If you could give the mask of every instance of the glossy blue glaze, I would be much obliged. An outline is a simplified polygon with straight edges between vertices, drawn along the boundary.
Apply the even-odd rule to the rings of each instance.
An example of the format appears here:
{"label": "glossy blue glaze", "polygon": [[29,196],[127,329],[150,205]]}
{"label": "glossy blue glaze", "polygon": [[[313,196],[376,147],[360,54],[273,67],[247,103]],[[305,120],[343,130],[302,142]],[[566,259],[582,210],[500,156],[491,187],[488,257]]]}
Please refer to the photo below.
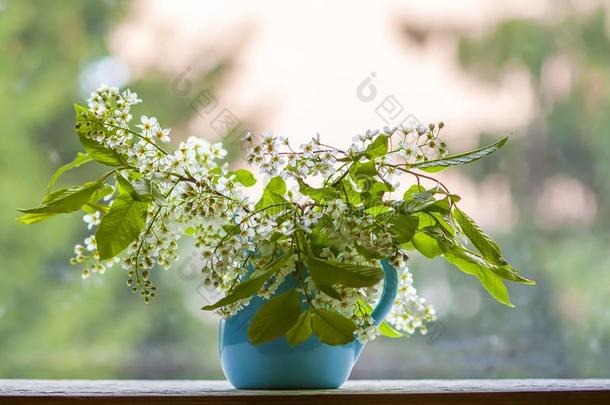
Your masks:
{"label": "glossy blue glaze", "polygon": [[[248,341],[247,330],[251,320],[264,301],[257,297],[245,308],[233,317],[221,322],[219,333],[219,343],[221,362],[225,376],[234,387],[244,389],[308,389],[337,388],[346,381],[363,348],[362,344],[355,340],[343,346],[333,346],[322,343],[313,335],[305,342],[296,346],[290,346],[284,336],[262,345],[253,345]],[[384,259],[382,263],[384,271],[384,289],[379,302],[372,313],[376,326],[384,319],[392,307],[397,291],[397,271]],[[292,285],[282,285],[278,292],[286,289]]]}

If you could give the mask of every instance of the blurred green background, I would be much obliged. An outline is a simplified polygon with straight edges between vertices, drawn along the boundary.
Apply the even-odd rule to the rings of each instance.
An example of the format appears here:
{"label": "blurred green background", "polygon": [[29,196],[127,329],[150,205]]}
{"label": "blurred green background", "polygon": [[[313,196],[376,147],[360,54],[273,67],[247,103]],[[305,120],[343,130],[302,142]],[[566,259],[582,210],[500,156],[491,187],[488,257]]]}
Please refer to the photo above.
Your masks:
{"label": "blurred green background", "polygon": [[[484,82],[498,81],[510,68],[526,72],[534,90],[536,113],[502,154],[462,170],[475,183],[490,181],[488,172],[505,180],[520,216],[508,231],[496,235],[515,265],[539,283],[534,288],[511,288],[516,311],[499,306],[479,290],[474,280],[467,279],[437,260],[430,265],[414,257],[412,266],[421,285],[437,291],[444,285],[457,297],[442,314],[431,336],[416,336],[408,340],[378,340],[370,344],[353,372],[353,378],[409,378],[610,377],[610,164],[610,39],[606,8],[576,9],[544,19],[506,18],[476,36],[467,32],[418,26],[415,31],[410,20],[391,21],[403,29],[404,42],[414,38],[425,48],[427,36],[449,37],[456,41],[455,61],[466,74]],[[83,281],[79,270],[68,265],[73,245],[88,235],[79,215],[62,217],[30,227],[16,223],[16,209],[38,203],[50,174],[80,149],[72,128],[72,103],[85,99],[98,69],[113,61],[108,45],[109,33],[133,11],[128,1],[0,1],[0,378],[222,378],[216,344],[216,320],[199,312],[198,279],[185,280],[174,271],[156,273],[163,291],[152,305],[145,305],[126,288],[124,274],[118,268]],[[147,108],[176,133],[189,131],[189,123],[197,117],[189,99],[172,90],[173,75],[153,68],[123,81],[140,94]],[[572,86],[560,97],[548,92],[544,70],[559,54],[573,68]],[[232,62],[229,56],[191,74],[192,87],[214,89],[228,77],[225,73]],[[92,177],[96,168],[84,168],[62,180],[72,184]],[[500,132],[479,134],[481,145],[504,134]],[[586,216],[565,209],[565,205],[582,204]]]}

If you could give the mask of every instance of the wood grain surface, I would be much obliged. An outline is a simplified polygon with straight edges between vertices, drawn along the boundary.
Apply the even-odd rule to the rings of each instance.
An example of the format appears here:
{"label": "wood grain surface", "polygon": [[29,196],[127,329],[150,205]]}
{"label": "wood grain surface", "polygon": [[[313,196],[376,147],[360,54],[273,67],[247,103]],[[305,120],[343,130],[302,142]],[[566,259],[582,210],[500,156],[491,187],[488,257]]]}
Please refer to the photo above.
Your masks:
{"label": "wood grain surface", "polygon": [[117,404],[235,404],[255,403],[276,404],[304,404],[308,403],[323,404],[365,404],[398,403],[427,404],[486,404],[490,403],[505,404],[610,404],[610,379],[572,380],[539,379],[507,380],[352,380],[337,390],[235,390],[226,381],[181,380],[30,380],[0,380],[0,404],[27,404],[40,403],[45,404],[72,403]]}

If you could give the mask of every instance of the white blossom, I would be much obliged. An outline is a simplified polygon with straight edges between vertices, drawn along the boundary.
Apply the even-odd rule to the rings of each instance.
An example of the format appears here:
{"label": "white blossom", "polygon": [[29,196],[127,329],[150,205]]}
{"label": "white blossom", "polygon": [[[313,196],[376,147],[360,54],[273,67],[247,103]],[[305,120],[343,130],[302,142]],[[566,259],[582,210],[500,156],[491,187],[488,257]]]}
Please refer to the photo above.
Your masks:
{"label": "white blossom", "polygon": [[149,137],[153,135],[155,131],[159,128],[157,118],[153,117],[148,117],[144,115],[140,118],[141,124],[136,125],[136,127],[141,129],[142,131],[142,135]]}
{"label": "white blossom", "polygon": [[101,221],[101,214],[99,211],[95,211],[95,212],[91,214],[87,214],[83,216],[83,221],[88,224],[87,225],[89,230],[90,230],[95,226],[99,225]]}

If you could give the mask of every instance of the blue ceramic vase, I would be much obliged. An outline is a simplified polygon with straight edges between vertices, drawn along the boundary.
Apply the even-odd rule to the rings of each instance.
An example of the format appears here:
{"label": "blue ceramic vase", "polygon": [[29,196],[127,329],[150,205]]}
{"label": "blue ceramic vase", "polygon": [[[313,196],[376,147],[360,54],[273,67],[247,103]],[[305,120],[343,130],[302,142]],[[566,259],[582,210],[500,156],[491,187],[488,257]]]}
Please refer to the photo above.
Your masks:
{"label": "blue ceramic vase", "polygon": [[[265,301],[256,296],[248,306],[229,319],[221,321],[219,332],[219,345],[222,368],[227,379],[234,387],[242,389],[310,389],[337,388],[347,380],[363,348],[363,344],[355,340],[345,345],[335,346],[324,344],[313,334],[306,342],[291,347],[284,336],[270,342],[255,346],[249,342],[247,330],[256,312]],[[376,325],[382,322],[392,307],[397,291],[397,271],[384,259],[382,265],[384,272],[384,288],[379,302],[372,313]]]}

